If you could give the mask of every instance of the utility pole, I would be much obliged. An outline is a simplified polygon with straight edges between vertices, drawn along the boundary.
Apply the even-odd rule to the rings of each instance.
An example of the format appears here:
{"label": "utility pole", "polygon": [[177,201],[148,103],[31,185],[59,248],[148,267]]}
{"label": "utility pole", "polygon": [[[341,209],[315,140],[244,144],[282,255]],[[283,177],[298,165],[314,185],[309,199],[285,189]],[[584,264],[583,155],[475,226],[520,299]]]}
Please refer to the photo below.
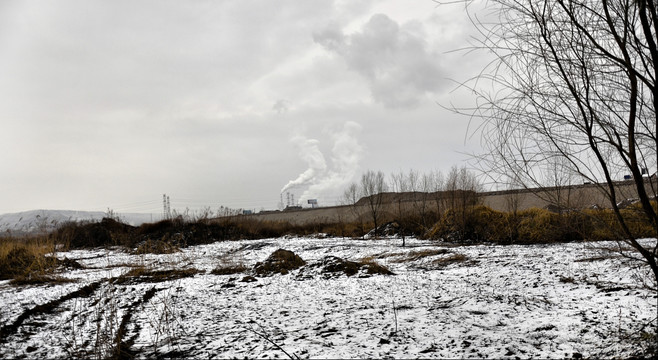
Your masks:
{"label": "utility pole", "polygon": [[163,219],[170,219],[171,215],[170,202],[169,196],[168,196],[165,194],[163,194]]}

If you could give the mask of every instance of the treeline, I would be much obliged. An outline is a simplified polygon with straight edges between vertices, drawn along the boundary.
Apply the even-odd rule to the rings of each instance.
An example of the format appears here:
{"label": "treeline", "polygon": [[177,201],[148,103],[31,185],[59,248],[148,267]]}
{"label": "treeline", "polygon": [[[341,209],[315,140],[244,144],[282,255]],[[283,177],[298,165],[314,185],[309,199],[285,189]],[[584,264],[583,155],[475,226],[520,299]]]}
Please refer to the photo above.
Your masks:
{"label": "treeline", "polygon": [[[474,174],[464,168],[454,168],[445,176],[439,172],[424,174],[414,171],[394,173],[388,182],[383,172],[369,171],[362,175],[360,182],[351,184],[345,191],[344,202],[349,210],[334,218],[300,224],[283,221],[267,221],[240,215],[212,218],[206,215],[195,217],[178,216],[158,222],[135,227],[125,224],[112,212],[100,222],[71,222],[63,224],[49,234],[39,234],[36,242],[61,249],[106,246],[122,246],[137,252],[167,252],[183,247],[222,241],[270,238],[292,235],[305,236],[319,234],[336,237],[376,238],[382,236],[414,237],[460,243],[487,242],[502,244],[519,244],[582,240],[611,240],[625,238],[615,213],[608,209],[561,210],[557,212],[541,209],[497,211],[482,205],[478,194],[483,187]],[[636,238],[653,237],[653,229],[645,219],[641,207],[633,204],[623,209],[621,214]],[[0,245],[26,243],[25,239],[0,239]],[[6,254],[14,244],[1,251]]]}
{"label": "treeline", "polygon": [[[462,243],[487,242],[502,244],[520,244],[583,240],[609,240],[624,239],[624,233],[614,212],[608,209],[566,209],[561,206],[556,206],[550,210],[534,208],[520,211],[511,203],[509,212],[497,211],[482,205],[478,194],[482,191],[483,185],[474,174],[465,168],[453,167],[445,177],[441,172],[421,173],[413,170],[392,174],[388,182],[382,172],[369,171],[362,175],[360,182],[351,184],[344,192],[344,204],[349,205],[362,224],[344,224],[343,235],[351,236],[374,228],[373,236],[389,235],[392,227],[400,237],[409,236]],[[639,204],[631,204],[620,213],[636,238],[652,237],[654,233],[651,225],[646,219]]]}

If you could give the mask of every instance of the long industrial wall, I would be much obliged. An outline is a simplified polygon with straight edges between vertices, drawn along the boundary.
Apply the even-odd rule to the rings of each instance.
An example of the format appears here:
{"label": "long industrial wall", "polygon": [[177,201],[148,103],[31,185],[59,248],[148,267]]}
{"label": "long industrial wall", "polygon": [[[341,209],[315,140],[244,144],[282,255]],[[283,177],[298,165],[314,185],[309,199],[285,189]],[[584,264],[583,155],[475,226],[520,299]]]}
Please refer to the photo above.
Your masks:
{"label": "long industrial wall", "polygon": [[[530,208],[564,208],[568,209],[593,207],[610,208],[612,204],[599,184],[586,184],[559,188],[545,188],[540,191],[531,189],[501,191],[478,193],[480,203],[495,210],[504,211],[524,210]],[[285,221],[295,224],[348,222],[361,220],[368,221],[370,217],[367,201],[362,199],[354,206],[341,206],[263,212],[246,216],[251,219],[271,221]],[[409,211],[435,211],[439,209],[445,209],[447,192],[443,192],[443,197],[425,193],[385,193],[382,203],[382,219],[389,220],[395,219],[396,215]],[[617,182],[615,186],[618,202],[626,201],[637,197],[637,192],[633,181]],[[650,195],[657,192],[651,188],[651,183],[647,181],[645,186]]]}

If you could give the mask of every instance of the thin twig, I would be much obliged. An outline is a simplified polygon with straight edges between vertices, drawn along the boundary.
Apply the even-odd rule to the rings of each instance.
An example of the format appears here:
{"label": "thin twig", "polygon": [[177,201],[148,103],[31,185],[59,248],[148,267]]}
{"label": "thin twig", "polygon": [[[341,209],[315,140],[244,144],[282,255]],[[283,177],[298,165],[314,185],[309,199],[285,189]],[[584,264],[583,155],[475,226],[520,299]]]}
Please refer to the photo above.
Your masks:
{"label": "thin twig", "polygon": [[[254,329],[250,326],[245,326],[246,329],[250,331],[259,336],[273,345],[291,359],[295,360],[295,359],[299,360],[300,358],[295,354],[291,355],[286,351],[279,345],[272,340],[265,334],[259,332]],[[262,328],[263,327],[259,324],[252,320],[251,319],[250,323],[255,323],[261,327]]]}

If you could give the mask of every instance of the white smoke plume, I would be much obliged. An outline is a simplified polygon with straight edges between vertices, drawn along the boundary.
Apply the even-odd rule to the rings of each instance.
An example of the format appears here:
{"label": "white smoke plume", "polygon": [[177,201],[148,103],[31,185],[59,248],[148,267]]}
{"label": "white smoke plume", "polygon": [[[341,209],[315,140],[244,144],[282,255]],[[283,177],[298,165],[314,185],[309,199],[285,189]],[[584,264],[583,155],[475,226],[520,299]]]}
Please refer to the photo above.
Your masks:
{"label": "white smoke plume", "polygon": [[325,174],[327,167],[324,156],[318,147],[319,141],[315,139],[308,139],[301,136],[297,136],[291,139],[298,149],[301,157],[308,165],[308,169],[303,172],[295,179],[290,181],[282,188],[281,193],[292,188],[300,186],[307,185],[316,179],[320,175]]}
{"label": "white smoke plume", "polygon": [[317,198],[324,202],[329,197],[334,196],[334,201],[336,195],[342,192],[345,187],[353,180],[359,169],[359,164],[362,152],[362,147],[358,141],[357,136],[361,129],[360,125],[351,121],[347,121],[341,130],[331,135],[333,142],[331,161],[332,167],[313,181],[300,198],[301,203],[306,203],[307,199]]}

